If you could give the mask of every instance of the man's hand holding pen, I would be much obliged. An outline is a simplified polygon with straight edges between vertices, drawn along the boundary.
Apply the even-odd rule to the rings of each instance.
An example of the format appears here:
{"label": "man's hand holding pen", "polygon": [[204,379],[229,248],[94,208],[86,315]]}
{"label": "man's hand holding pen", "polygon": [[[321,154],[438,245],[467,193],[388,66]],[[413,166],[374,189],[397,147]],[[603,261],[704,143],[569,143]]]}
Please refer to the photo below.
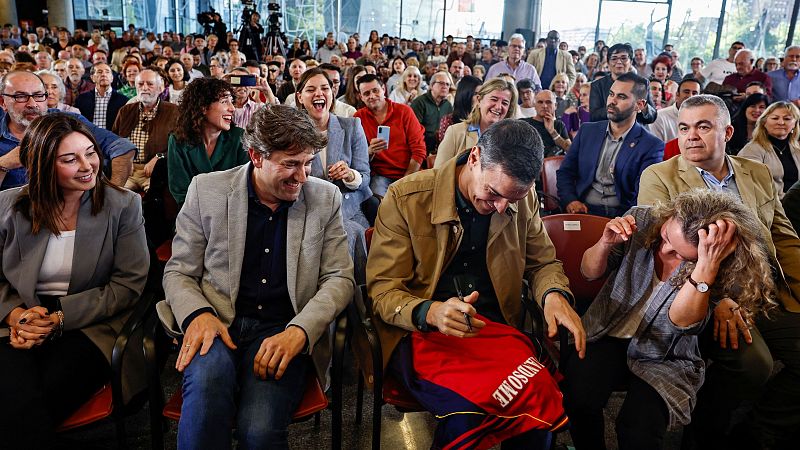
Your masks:
{"label": "man's hand holding pen", "polygon": [[485,326],[485,322],[475,318],[476,310],[472,305],[479,297],[478,292],[473,292],[463,298],[463,301],[457,297],[451,298],[444,302],[436,301],[431,305],[426,317],[426,321],[430,326],[435,327],[443,334],[461,337],[472,337],[477,336],[481,329]]}

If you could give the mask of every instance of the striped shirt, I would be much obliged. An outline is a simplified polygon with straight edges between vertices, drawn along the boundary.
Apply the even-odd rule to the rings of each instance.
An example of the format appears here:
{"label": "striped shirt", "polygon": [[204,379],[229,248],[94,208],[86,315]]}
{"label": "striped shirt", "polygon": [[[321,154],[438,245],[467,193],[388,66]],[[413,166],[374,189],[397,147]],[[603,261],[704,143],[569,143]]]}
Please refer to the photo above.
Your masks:
{"label": "striped shirt", "polygon": [[262,104],[257,103],[252,100],[248,99],[242,108],[235,108],[233,121],[235,125],[241,128],[247,128],[248,123],[249,124],[253,114],[261,108]]}

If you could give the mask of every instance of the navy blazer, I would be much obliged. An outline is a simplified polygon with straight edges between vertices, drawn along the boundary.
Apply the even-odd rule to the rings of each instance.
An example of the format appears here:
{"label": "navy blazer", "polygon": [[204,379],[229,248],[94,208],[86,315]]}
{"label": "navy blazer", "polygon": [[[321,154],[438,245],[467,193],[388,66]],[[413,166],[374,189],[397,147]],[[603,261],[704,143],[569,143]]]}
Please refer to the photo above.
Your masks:
{"label": "navy blazer", "polygon": [[[350,168],[359,172],[362,177],[362,183],[357,189],[351,190],[344,186],[342,181],[333,182],[340,190],[343,196],[342,214],[345,219],[351,219],[360,209],[360,204],[373,195],[370,186],[370,171],[367,141],[359,118],[345,118],[330,114],[327,133],[328,137],[328,143],[326,153],[326,165],[330,166],[339,161],[344,161]],[[323,168],[319,157],[315,157],[312,162],[311,175],[328,181],[327,168]]]}
{"label": "navy blazer", "polygon": [[[107,109],[105,129],[111,130],[120,109],[128,103],[128,98],[114,90],[111,94]],[[94,122],[94,115],[96,100],[96,91],[92,90],[79,95],[75,101],[75,107],[80,110],[81,114],[91,122]]]}
{"label": "navy blazer", "polygon": [[[583,202],[594,180],[608,125],[608,121],[582,123],[557,173],[557,190],[562,209],[575,200]],[[625,138],[616,158],[614,169],[614,180],[616,193],[619,200],[621,209],[626,210],[636,204],[640,177],[645,168],[663,160],[664,142],[650,133],[636,121]]]}

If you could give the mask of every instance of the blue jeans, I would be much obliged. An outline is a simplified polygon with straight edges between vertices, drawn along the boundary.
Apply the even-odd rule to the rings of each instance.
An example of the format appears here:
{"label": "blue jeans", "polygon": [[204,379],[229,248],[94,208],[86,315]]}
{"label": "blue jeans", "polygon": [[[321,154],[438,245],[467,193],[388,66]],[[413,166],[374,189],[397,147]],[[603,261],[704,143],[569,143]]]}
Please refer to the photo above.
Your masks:
{"label": "blue jeans", "polygon": [[370,187],[374,195],[381,197],[381,198],[385,196],[388,190],[389,186],[398,180],[375,174],[373,174],[370,181]]}
{"label": "blue jeans", "polygon": [[216,338],[207,355],[201,356],[198,352],[184,371],[183,390],[183,402],[178,430],[178,449],[222,449],[231,447],[232,426],[236,424],[236,436],[239,449],[288,449],[288,427],[304,393],[309,360],[307,356],[299,355],[292,360],[280,380],[268,377],[265,381],[256,377],[253,371],[254,359],[263,340],[284,330],[283,326],[267,326],[258,320],[249,318],[236,318],[229,330],[237,349],[231,350]]}

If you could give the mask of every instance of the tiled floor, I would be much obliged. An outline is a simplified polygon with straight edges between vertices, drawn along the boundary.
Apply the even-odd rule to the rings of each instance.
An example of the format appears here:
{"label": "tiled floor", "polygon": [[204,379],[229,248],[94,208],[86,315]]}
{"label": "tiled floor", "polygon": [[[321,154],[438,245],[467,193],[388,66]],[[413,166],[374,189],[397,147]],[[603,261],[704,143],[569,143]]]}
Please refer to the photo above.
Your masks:
{"label": "tiled floor", "polygon": [[[390,406],[383,406],[383,412],[381,448],[393,450],[407,449],[412,450],[430,448],[435,422],[429,413],[401,413]],[[372,417],[371,394],[367,393],[364,400],[363,422],[355,424],[356,380],[352,364],[347,364],[351,368],[345,376],[343,415],[343,437],[342,448],[346,450],[371,449],[371,421]],[[88,450],[117,448],[114,427],[111,422],[104,422],[67,433],[60,437],[60,448]],[[323,411],[319,428],[315,427],[313,420],[291,425],[290,430],[290,445],[292,449],[313,450],[330,449],[330,411]],[[149,413],[146,408],[126,420],[127,442],[130,449],[150,449]],[[610,450],[616,448],[616,440],[613,429],[613,417],[619,409],[623,394],[614,394],[607,409],[607,445]],[[179,385],[180,380],[175,370],[166,370],[162,380],[169,396]],[[176,423],[170,422],[170,427],[165,436],[165,449],[176,449]],[[670,432],[665,449],[679,449],[680,432]],[[566,445],[570,443],[568,432],[558,435],[558,443]]]}

